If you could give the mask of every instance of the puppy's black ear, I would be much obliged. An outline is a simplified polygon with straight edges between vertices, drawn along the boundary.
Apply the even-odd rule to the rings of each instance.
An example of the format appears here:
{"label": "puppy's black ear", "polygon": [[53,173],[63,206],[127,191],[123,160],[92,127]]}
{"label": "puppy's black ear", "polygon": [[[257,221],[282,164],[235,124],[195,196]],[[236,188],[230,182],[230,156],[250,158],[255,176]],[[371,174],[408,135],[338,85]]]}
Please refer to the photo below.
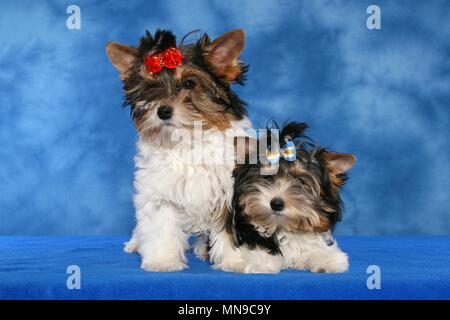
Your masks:
{"label": "puppy's black ear", "polygon": [[241,62],[238,59],[245,46],[245,32],[241,29],[237,29],[226,33],[216,39],[211,43],[207,44],[209,42],[209,38],[200,39],[207,46],[205,46],[203,55],[206,61],[212,68],[215,74],[220,78],[227,82],[235,81],[240,82],[242,81],[241,76],[246,70],[246,66]]}
{"label": "puppy's black ear", "polygon": [[282,142],[287,139],[292,140],[294,140],[304,135],[305,130],[309,127],[306,123],[294,122],[290,122],[285,124],[281,132],[280,137],[281,142]]}
{"label": "puppy's black ear", "polygon": [[114,66],[119,72],[122,79],[126,78],[126,75],[129,70],[136,62],[139,56],[139,52],[136,48],[118,43],[114,42],[109,42],[106,46],[106,52],[111,62]]}

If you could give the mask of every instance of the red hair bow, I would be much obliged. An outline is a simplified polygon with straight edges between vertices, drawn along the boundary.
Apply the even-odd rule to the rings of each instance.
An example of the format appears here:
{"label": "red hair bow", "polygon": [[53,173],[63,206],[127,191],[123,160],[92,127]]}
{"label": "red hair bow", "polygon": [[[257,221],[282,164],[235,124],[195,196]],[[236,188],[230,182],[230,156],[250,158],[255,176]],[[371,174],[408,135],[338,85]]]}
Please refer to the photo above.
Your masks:
{"label": "red hair bow", "polygon": [[179,49],[175,48],[176,47],[172,47],[160,52],[158,52],[151,55],[146,55],[144,59],[144,63],[147,69],[150,73],[154,74],[159,72],[165,67],[169,69],[173,69],[182,64],[182,60],[183,58]]}

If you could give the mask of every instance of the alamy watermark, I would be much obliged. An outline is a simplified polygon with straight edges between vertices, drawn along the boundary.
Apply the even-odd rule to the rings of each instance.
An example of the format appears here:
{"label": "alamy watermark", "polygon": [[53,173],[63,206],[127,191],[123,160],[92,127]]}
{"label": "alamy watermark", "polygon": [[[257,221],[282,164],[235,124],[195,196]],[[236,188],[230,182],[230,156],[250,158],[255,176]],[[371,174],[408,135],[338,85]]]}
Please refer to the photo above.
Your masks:
{"label": "alamy watermark", "polygon": [[66,12],[66,13],[70,15],[67,17],[66,24],[67,29],[72,30],[80,30],[81,28],[81,10],[79,6],[77,5],[71,5],[67,7]]}
{"label": "alamy watermark", "polygon": [[377,290],[381,289],[381,268],[377,265],[371,265],[367,267],[366,272],[366,273],[371,275],[367,278],[366,284],[368,289],[371,290]]}
{"label": "alamy watermark", "polygon": [[172,128],[160,135],[164,137],[164,143],[170,145],[170,149],[176,151],[184,164],[228,165],[229,164],[259,164],[264,169],[261,174],[275,174],[278,168],[278,161],[273,160],[274,156],[283,157],[283,147],[286,147],[280,139],[280,130],[275,128],[273,129],[257,129],[250,128],[245,130],[227,129],[223,132],[219,130],[211,129],[204,129],[203,121],[194,121],[194,128]]}
{"label": "alamy watermark", "polygon": [[81,289],[81,270],[79,266],[77,265],[71,265],[67,267],[66,272],[66,273],[71,275],[67,278],[66,283],[67,289],[72,290],[77,289],[77,290]]}
{"label": "alamy watermark", "polygon": [[368,5],[366,12],[371,15],[367,18],[366,22],[366,25],[369,30],[377,30],[381,29],[381,8],[377,5],[370,5],[369,7]]}

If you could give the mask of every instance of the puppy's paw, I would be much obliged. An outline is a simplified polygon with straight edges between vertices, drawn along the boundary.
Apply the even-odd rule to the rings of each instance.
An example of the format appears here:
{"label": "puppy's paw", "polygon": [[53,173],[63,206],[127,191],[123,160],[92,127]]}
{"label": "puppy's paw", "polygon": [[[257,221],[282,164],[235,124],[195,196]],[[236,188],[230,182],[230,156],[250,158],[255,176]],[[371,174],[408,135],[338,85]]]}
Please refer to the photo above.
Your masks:
{"label": "puppy's paw", "polygon": [[244,268],[244,272],[242,273],[255,274],[269,274],[278,273],[280,272],[280,268],[278,266],[262,265],[254,266],[256,265],[248,265]]}
{"label": "puppy's paw", "polygon": [[209,254],[207,246],[203,247],[197,246],[195,247],[194,248],[194,253],[197,257],[198,258],[204,261],[210,260],[209,259]]}
{"label": "puppy's paw", "polygon": [[212,265],[212,268],[215,269],[220,270],[225,272],[229,272],[242,273],[243,268],[240,265],[228,263],[221,262],[223,263],[217,263]]}
{"label": "puppy's paw", "polygon": [[340,252],[334,252],[326,256],[321,257],[314,261],[310,261],[310,268],[309,268],[312,272],[327,273],[339,273],[347,271],[349,267],[348,257],[345,253],[338,251]]}
{"label": "puppy's paw", "polygon": [[264,265],[256,265],[250,264],[244,261],[240,261],[232,263],[228,262],[224,262],[219,264],[213,265],[213,268],[221,270],[227,272],[243,273],[250,274],[263,274],[278,273],[281,267],[268,264]]}
{"label": "puppy's paw", "polygon": [[187,268],[187,264],[180,261],[169,263],[171,262],[161,262],[149,261],[143,260],[141,264],[141,268],[146,271],[155,272],[171,272],[180,271]]}
{"label": "puppy's paw", "polygon": [[129,241],[124,243],[124,251],[128,253],[133,253],[137,252],[138,246],[138,244],[136,240],[132,239]]}
{"label": "puppy's paw", "polygon": [[193,251],[196,256],[200,259],[205,261],[209,260],[209,256],[208,243],[203,241],[197,241],[194,245]]}

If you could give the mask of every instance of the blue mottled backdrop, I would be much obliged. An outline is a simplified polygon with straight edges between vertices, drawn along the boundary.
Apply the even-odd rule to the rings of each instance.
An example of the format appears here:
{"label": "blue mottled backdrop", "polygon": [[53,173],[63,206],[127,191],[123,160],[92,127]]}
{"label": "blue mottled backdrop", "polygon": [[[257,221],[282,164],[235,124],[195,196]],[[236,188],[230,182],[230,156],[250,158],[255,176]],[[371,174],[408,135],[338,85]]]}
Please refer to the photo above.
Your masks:
{"label": "blue mottled backdrop", "polygon": [[[281,120],[288,118],[310,122],[309,135],[322,144],[339,151],[356,153],[358,160],[345,191],[346,214],[336,233],[344,235],[423,234],[450,234],[449,118],[450,108],[450,1],[444,1],[231,1],[91,1],[1,1],[0,6],[0,235],[109,235],[128,234],[133,224],[132,191],[135,133],[127,110],[122,108],[121,84],[104,51],[105,42],[112,40],[135,45],[145,29],[168,28],[180,36],[194,29],[202,29],[214,37],[233,28],[244,28],[247,34],[247,43],[243,59],[251,65],[248,84],[237,90],[249,104],[250,117],[256,126],[263,126],[269,117]],[[381,31],[366,28],[367,8],[372,3],[381,7]],[[81,8],[81,30],[67,30],[67,6],[75,4]]]}

